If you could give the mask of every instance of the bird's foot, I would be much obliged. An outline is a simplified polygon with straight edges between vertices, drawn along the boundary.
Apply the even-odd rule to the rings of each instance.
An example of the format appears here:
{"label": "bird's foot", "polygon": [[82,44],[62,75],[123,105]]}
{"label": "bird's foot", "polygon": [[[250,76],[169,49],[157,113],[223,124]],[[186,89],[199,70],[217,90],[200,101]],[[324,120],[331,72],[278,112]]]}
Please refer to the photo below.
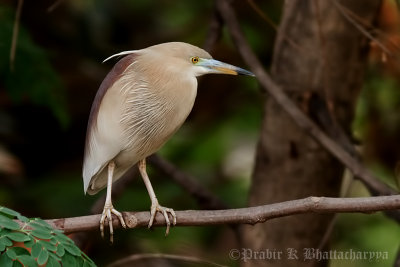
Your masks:
{"label": "bird's foot", "polygon": [[157,199],[153,200],[152,201],[151,209],[150,211],[151,215],[150,220],[148,226],[150,229],[153,224],[154,219],[157,212],[157,211],[162,213],[165,219],[167,227],[165,235],[166,237],[169,233],[171,223],[168,216],[168,213],[170,213],[173,219],[172,224],[175,225],[176,225],[176,215],[173,209],[164,207],[160,205],[159,204]]}
{"label": "bird's foot", "polygon": [[106,219],[107,221],[109,226],[110,232],[110,243],[113,243],[113,227],[112,223],[113,219],[112,218],[112,214],[116,215],[118,218],[122,226],[122,227],[126,228],[126,225],[121,213],[119,212],[115,209],[114,208],[112,204],[105,204],[100,221],[100,230],[102,238],[104,238],[104,226]]}

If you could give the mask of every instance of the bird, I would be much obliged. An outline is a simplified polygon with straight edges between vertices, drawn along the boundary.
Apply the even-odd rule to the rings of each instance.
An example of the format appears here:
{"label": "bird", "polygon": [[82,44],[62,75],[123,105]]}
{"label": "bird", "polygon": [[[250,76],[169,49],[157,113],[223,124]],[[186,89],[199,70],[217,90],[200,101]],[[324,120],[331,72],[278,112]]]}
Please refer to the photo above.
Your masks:
{"label": "bird", "polygon": [[109,225],[110,242],[113,242],[112,214],[116,215],[122,226],[126,229],[126,224],[121,213],[114,208],[111,198],[112,184],[119,179],[136,163],[151,200],[149,228],[152,226],[156,213],[161,212],[166,222],[166,235],[168,235],[171,223],[175,226],[177,219],[174,210],[160,205],[152,186],[146,170],[146,158],[159,150],[173,135],[182,125],[191,111],[194,104],[197,92],[197,77],[207,74],[222,74],[255,76],[252,72],[214,59],[208,52],[196,46],[181,42],[169,42],[151,46],[143,49],[124,51],[110,56],[105,61],[115,57],[122,57],[105,77],[100,86],[93,101],[88,121],[85,144],[82,175],[85,193],[92,195],[107,187],[105,204],[100,220],[100,231],[103,238],[105,222]]}

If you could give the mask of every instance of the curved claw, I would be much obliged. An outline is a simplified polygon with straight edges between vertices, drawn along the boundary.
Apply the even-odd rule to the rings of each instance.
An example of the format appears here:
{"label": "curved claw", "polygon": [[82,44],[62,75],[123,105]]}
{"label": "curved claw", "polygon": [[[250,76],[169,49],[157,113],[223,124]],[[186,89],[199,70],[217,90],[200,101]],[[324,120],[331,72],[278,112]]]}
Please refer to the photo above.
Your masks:
{"label": "curved claw", "polygon": [[112,206],[106,206],[104,207],[100,221],[100,230],[102,238],[104,238],[104,225],[106,220],[106,218],[108,223],[110,231],[110,243],[113,243],[113,235],[112,214],[116,215],[118,218],[123,228],[126,228],[126,225],[121,213],[119,212],[111,205]]}
{"label": "curved claw", "polygon": [[166,222],[166,227],[167,225],[165,236],[168,236],[171,224],[171,223],[169,219],[168,213],[170,213],[173,219],[172,224],[175,225],[176,225],[176,215],[173,209],[164,207],[158,204],[158,202],[152,204],[150,212],[150,220],[148,226],[150,229],[153,224],[155,216],[157,212],[162,212]]}

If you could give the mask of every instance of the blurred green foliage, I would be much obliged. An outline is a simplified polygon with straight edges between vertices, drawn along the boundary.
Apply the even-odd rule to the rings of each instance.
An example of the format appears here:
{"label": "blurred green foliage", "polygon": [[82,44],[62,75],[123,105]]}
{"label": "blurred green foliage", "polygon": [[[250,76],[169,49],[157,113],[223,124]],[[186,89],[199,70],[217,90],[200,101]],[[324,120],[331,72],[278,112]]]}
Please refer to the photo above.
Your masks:
{"label": "blurred green foliage", "polygon": [[13,27],[15,19],[15,10],[5,6],[0,6],[0,78],[11,99],[17,106],[27,102],[46,107],[51,110],[58,119],[61,125],[66,127],[69,121],[69,116],[66,107],[66,102],[63,84],[57,72],[51,65],[44,49],[34,43],[24,25],[20,25],[16,48],[16,56],[14,62],[10,62],[11,41],[13,33]]}
{"label": "blurred green foliage", "polygon": [[357,267],[370,266],[391,267],[395,261],[399,247],[400,226],[397,223],[380,213],[372,215],[348,214],[342,214],[338,216],[338,218],[333,237],[333,244],[332,249],[339,251],[350,251],[351,248],[354,251],[371,252],[382,253],[386,252],[388,255],[388,259],[380,259],[373,255],[372,259],[354,260],[333,260],[330,265],[331,267],[342,266],[348,266]]}
{"label": "blurred green foliage", "polygon": [[364,89],[363,89],[358,102],[356,112],[356,117],[353,124],[354,133],[357,138],[364,139],[368,138],[368,130],[371,116],[375,116],[379,118],[382,125],[382,134],[386,134],[390,135],[395,133],[397,134],[400,123],[400,97],[399,82],[393,77],[385,75],[386,76],[377,76],[377,71],[369,70],[371,75],[367,75],[367,78]]}

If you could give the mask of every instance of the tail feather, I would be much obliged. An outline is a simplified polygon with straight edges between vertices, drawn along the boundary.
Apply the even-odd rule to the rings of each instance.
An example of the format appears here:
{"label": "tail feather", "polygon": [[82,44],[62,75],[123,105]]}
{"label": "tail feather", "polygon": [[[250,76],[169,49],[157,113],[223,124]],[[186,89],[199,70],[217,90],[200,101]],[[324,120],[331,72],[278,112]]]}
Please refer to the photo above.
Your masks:
{"label": "tail feather", "polygon": [[[107,187],[108,173],[108,168],[104,168],[91,178],[91,180],[86,189],[86,191],[89,195],[93,195],[97,193],[102,190],[102,189]],[[129,170],[131,166],[127,167],[129,168],[115,168],[113,176],[113,182],[117,181],[118,180]]]}

